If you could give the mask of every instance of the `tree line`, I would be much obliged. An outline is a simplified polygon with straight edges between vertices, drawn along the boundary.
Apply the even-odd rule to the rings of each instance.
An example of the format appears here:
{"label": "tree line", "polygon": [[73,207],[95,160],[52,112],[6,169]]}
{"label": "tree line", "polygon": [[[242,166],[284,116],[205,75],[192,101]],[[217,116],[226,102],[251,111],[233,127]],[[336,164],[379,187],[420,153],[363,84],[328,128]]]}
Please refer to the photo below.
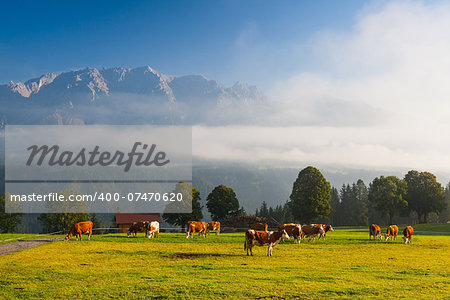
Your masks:
{"label": "tree line", "polygon": [[[299,172],[298,177],[294,182],[290,197],[285,203],[269,208],[264,200],[260,208],[256,210],[255,216],[262,217],[281,223],[294,222],[303,223],[324,222],[339,226],[363,226],[371,223],[392,224],[395,218],[405,218],[404,222],[412,223],[429,222],[431,216],[434,222],[448,222],[450,215],[450,182],[446,187],[442,187],[433,174],[428,172],[409,171],[403,179],[393,176],[383,176],[377,177],[367,186],[361,179],[354,183],[344,185],[339,189],[332,187],[317,168],[309,166]],[[206,199],[206,207],[213,221],[245,214],[245,209],[240,204],[233,189],[224,185],[218,185],[208,195]],[[192,213],[166,213],[162,215],[164,221],[172,225],[184,227],[189,220],[198,221],[203,219],[200,192],[189,183],[181,182],[176,185],[174,193],[183,192],[192,208]],[[45,232],[63,231],[67,232],[73,223],[89,219],[93,221],[95,227],[102,227],[96,214],[87,214],[59,213],[57,214],[41,214],[39,220],[43,225]],[[21,214],[4,214],[5,197],[0,198],[0,232],[14,232],[21,221]]]}
{"label": "tree line", "polygon": [[395,176],[383,176],[377,177],[367,186],[361,179],[355,183],[343,185],[340,190],[330,186],[319,170],[313,167],[307,167],[301,171],[293,185],[293,189],[289,200],[283,205],[268,208],[264,201],[261,206],[255,213],[256,216],[276,219],[281,223],[296,221],[305,223],[318,222],[325,222],[338,226],[362,226],[370,223],[393,224],[395,218],[403,222],[414,223],[428,223],[431,216],[434,222],[447,222],[450,217],[450,182],[446,187],[442,187],[433,174],[428,172],[409,171],[402,180]]}

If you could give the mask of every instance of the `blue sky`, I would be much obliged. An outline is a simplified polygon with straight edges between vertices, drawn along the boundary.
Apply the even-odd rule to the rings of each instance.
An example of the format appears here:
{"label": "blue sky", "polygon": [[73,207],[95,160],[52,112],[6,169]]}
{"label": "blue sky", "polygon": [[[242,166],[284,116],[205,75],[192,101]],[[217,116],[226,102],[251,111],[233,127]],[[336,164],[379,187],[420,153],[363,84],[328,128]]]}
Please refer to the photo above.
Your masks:
{"label": "blue sky", "polygon": [[294,70],[311,67],[308,51],[289,52],[291,45],[304,45],[317,32],[329,30],[350,30],[358,12],[367,3],[356,1],[285,1],[281,2],[267,1],[70,1],[36,1],[22,2],[6,1],[0,6],[0,83],[26,80],[48,72],[58,72],[87,67],[106,67],[117,66],[132,67],[148,65],[168,75],[201,74],[229,85],[238,80],[246,81],[263,87],[277,79],[290,76]]}
{"label": "blue sky", "polygon": [[266,93],[274,104],[274,110],[261,117],[270,119],[273,124],[311,124],[296,127],[254,126],[243,128],[196,128],[194,142],[196,155],[212,159],[224,159],[297,162],[301,163],[407,170],[413,169],[450,173],[450,142],[448,138],[450,102],[450,3],[446,1],[395,0],[391,1],[329,1],[110,1],[98,2],[39,1],[16,4],[10,1],[0,7],[0,82],[21,81],[36,77],[47,72],[59,72],[88,67],[133,67],[148,65],[168,75],[201,74],[229,86],[238,80],[255,84]]}

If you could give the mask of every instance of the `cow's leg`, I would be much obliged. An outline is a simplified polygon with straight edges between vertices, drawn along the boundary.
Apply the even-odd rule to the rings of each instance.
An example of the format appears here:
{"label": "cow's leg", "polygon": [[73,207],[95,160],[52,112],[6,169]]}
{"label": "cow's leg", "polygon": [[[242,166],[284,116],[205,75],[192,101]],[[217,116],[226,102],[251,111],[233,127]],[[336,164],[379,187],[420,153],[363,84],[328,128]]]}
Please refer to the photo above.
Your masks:
{"label": "cow's leg", "polygon": [[269,244],[268,249],[268,256],[271,256],[272,254],[272,244]]}

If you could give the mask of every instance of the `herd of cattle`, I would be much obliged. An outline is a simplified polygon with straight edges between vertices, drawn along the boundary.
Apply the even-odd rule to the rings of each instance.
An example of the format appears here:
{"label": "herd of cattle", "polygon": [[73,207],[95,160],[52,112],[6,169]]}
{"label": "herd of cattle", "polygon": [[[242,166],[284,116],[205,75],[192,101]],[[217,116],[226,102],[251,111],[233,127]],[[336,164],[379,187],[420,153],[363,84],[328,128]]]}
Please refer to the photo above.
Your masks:
{"label": "herd of cattle", "polygon": [[[247,250],[247,255],[253,255],[252,249],[254,245],[261,246],[268,246],[268,256],[272,256],[272,250],[281,240],[286,239],[294,238],[294,243],[299,243],[304,239],[308,237],[310,241],[318,237],[318,239],[325,239],[326,233],[333,230],[332,225],[320,224],[314,224],[304,225],[291,223],[280,225],[277,231],[269,231],[266,223],[255,223],[245,233],[244,249]],[[189,221],[187,224],[187,231],[186,238],[193,238],[194,233],[198,232],[199,236],[206,237],[209,232],[214,231],[217,236],[220,232],[220,222],[209,222]],[[144,232],[146,237],[153,238],[159,236],[159,222],[154,221],[152,222],[136,222],[131,225],[127,232],[127,238],[133,235],[136,237],[138,232]],[[82,234],[88,234],[89,241],[92,234],[93,224],[91,221],[87,221],[74,224],[64,239],[67,240],[74,236],[81,239]],[[369,239],[373,238],[381,241],[382,237],[380,226],[372,223],[369,227]],[[388,227],[384,236],[385,241],[396,239],[399,230],[397,225],[392,225]],[[411,243],[414,232],[412,226],[407,226],[403,231],[403,237],[404,243]]]}
{"label": "herd of cattle", "polygon": [[[399,229],[397,225],[390,225],[387,229],[385,235],[384,233],[384,237],[385,241],[392,240],[392,239],[396,240]],[[375,224],[371,224],[369,227],[369,240],[373,236],[374,239],[382,240],[381,230],[379,226]],[[409,226],[408,226],[404,228],[403,233],[403,240],[405,244],[407,243],[411,243],[412,241],[412,237],[414,233],[414,231],[413,227]]]}

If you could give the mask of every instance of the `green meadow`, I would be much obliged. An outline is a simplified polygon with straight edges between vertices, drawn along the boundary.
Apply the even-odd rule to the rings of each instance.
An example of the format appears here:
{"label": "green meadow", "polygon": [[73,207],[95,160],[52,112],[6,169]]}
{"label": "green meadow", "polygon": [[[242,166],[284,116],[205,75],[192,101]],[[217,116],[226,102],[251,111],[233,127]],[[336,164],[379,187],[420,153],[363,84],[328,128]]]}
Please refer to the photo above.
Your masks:
{"label": "green meadow", "polygon": [[343,298],[450,298],[450,228],[449,224],[415,225],[417,232],[411,245],[404,245],[400,236],[394,242],[369,241],[367,228],[340,228],[328,233],[326,240],[304,241],[299,245],[290,240],[275,246],[272,257],[267,257],[267,247],[255,247],[253,257],[246,257],[243,233],[213,234],[205,238],[196,236],[188,241],[183,233],[161,233],[159,239],[146,239],[141,232],[137,238],[127,238],[125,234],[96,235],[89,241],[60,241],[0,257],[0,298],[90,298],[191,298],[200,299],[223,298],[309,298],[314,299]]}

